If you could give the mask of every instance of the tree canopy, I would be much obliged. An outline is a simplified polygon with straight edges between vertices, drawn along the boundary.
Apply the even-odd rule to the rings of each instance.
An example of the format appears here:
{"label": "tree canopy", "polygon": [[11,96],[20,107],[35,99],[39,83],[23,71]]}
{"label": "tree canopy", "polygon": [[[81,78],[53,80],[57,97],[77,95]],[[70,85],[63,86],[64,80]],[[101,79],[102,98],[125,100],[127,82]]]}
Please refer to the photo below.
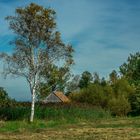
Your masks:
{"label": "tree canopy", "polygon": [[81,88],[83,88],[87,87],[92,80],[93,78],[90,72],[86,71],[85,70],[82,74],[81,78],[79,82],[79,87]]}
{"label": "tree canopy", "polygon": [[127,60],[127,62],[126,62],[122,65],[120,66],[120,70],[121,74],[127,78],[131,84],[133,84],[137,86],[140,86],[140,52],[138,52],[134,54],[130,54],[130,55]]}

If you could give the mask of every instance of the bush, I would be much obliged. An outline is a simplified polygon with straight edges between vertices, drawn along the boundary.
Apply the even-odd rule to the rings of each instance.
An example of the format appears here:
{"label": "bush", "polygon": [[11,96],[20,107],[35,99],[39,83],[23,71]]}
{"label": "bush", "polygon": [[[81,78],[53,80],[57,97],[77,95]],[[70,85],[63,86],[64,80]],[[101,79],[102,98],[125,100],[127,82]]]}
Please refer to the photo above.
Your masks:
{"label": "bush", "polygon": [[119,96],[119,97],[111,99],[110,100],[108,104],[108,108],[113,115],[120,116],[126,116],[128,113],[129,112],[131,111],[131,107],[129,101],[128,103],[128,99],[127,99],[123,96]]}
{"label": "bush", "polygon": [[104,108],[105,109],[109,109],[112,113],[114,115],[120,116],[124,116],[128,114],[131,110],[131,105],[133,110],[140,112],[140,100],[139,91],[137,94],[133,94],[134,92],[134,87],[131,86],[125,78],[121,77],[121,78],[116,80],[115,83],[111,84],[105,84],[103,85],[99,83],[93,83],[88,86],[88,87],[83,89],[76,93],[71,94],[70,96],[72,101],[76,101],[76,102],[92,104],[92,105]]}
{"label": "bush", "polygon": [[16,101],[10,98],[7,93],[4,89],[5,88],[0,87],[0,107],[5,107],[14,106],[16,103]]}
{"label": "bush", "polygon": [[0,119],[3,120],[15,120],[28,119],[30,114],[30,108],[28,107],[3,107],[1,108],[0,109]]}
{"label": "bush", "polygon": [[113,90],[115,94],[115,97],[123,95],[126,99],[127,98],[134,92],[134,89],[123,76],[122,78],[118,79],[115,84],[112,85]]}
{"label": "bush", "polygon": [[135,116],[140,114],[140,87],[136,89],[134,93],[129,96],[129,103],[130,101],[132,112],[131,110],[131,115],[135,115]]}
{"label": "bush", "polygon": [[100,107],[104,108],[106,107],[108,103],[108,99],[111,95],[112,91],[110,87],[108,86],[104,86],[104,87],[98,84],[92,84],[90,85],[86,88],[83,89],[78,92],[70,94],[70,97],[72,101],[74,101],[82,103],[86,103],[91,104],[96,106],[100,106]]}

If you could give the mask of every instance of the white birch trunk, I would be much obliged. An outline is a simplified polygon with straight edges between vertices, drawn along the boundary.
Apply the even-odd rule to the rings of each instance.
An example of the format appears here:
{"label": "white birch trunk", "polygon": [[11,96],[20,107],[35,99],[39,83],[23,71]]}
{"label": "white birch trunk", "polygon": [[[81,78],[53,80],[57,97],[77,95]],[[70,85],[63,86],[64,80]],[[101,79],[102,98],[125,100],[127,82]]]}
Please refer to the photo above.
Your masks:
{"label": "white birch trunk", "polygon": [[34,116],[35,103],[35,88],[33,88],[32,91],[32,98],[31,111],[30,122],[33,122]]}

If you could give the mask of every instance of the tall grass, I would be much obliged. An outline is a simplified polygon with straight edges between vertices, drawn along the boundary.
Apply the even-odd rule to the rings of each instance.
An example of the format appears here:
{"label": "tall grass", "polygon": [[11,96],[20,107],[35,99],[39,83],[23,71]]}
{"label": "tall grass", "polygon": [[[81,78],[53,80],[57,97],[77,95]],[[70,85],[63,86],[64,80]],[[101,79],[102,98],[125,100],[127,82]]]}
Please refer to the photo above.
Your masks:
{"label": "tall grass", "polygon": [[[111,116],[109,112],[104,110],[100,108],[97,108],[89,106],[81,106],[66,104],[68,105],[61,105],[57,104],[59,105],[47,105],[41,106],[43,105],[37,105],[35,109],[35,119],[55,120],[62,121],[71,122],[75,122],[83,120],[91,121],[96,119],[105,118],[110,118]],[[30,106],[17,106],[19,107],[0,108],[0,119],[3,120],[26,120],[29,118],[30,114]]]}

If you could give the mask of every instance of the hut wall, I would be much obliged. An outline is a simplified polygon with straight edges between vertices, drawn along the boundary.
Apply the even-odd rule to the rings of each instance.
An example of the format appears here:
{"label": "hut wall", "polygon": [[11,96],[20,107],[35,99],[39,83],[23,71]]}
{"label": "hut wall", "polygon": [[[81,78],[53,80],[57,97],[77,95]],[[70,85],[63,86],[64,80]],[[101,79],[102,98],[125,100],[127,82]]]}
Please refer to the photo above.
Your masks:
{"label": "hut wall", "polygon": [[62,102],[56,95],[52,93],[52,94],[49,95],[45,100],[46,104],[47,103],[53,102],[52,103]]}

